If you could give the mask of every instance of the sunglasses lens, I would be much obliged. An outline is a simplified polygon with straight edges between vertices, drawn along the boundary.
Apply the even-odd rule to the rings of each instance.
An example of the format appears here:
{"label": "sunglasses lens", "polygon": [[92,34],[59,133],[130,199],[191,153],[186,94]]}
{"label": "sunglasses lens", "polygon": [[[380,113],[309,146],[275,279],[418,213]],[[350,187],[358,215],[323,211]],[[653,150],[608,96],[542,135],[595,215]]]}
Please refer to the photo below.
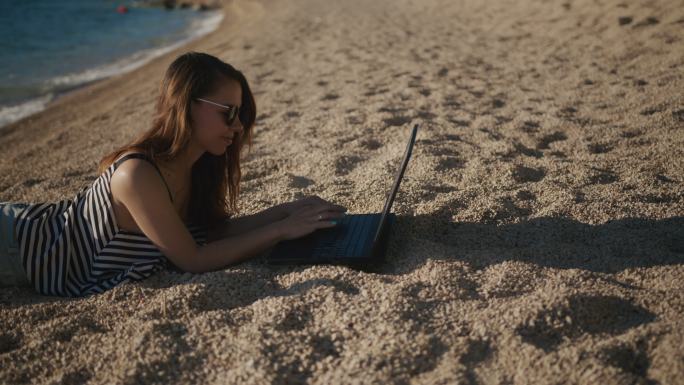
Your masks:
{"label": "sunglasses lens", "polygon": [[224,112],[225,121],[227,125],[232,125],[234,122],[237,115],[236,109],[233,108],[228,111]]}

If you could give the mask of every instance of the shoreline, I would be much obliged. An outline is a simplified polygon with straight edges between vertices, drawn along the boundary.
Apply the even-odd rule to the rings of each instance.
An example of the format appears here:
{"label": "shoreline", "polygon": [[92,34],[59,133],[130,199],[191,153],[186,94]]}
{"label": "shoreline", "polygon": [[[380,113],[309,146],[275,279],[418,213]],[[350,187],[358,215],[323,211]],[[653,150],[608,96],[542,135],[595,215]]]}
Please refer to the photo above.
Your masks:
{"label": "shoreline", "polygon": [[183,47],[207,36],[219,29],[226,16],[225,5],[220,2],[214,2],[211,9],[205,10],[198,10],[194,11],[205,15],[197,25],[193,25],[198,21],[193,21],[187,28],[191,33],[179,40],[163,46],[149,48],[129,54],[118,59],[112,63],[100,65],[96,67],[86,69],[78,73],[65,74],[49,79],[52,83],[65,83],[65,88],[60,90],[37,96],[24,100],[12,105],[0,106],[0,111],[12,115],[19,115],[19,119],[9,118],[7,123],[3,124],[4,118],[0,118],[0,136],[4,129],[11,125],[48,109],[59,99],[80,89],[88,87],[110,78],[127,74],[145,65],[156,58]]}
{"label": "shoreline", "polygon": [[[233,42],[226,42],[224,36],[238,33],[242,27],[264,15],[264,5],[270,2],[260,0],[223,0],[219,11],[222,15],[221,22],[213,31],[153,58],[144,64],[128,72],[97,80],[82,87],[77,87],[50,101],[44,109],[0,128],[0,140],[6,149],[4,159],[0,164],[0,192],[5,195],[4,201],[55,201],[75,193],[74,183],[88,184],[95,177],[96,161],[116,146],[129,141],[136,131],[147,129],[147,125],[153,114],[154,101],[157,96],[159,83],[170,62],[181,53],[189,51],[201,51],[215,54],[233,45]],[[46,156],[35,158],[35,153],[60,154],[65,147],[70,149],[68,157],[62,157],[57,163]],[[13,171],[15,164],[23,164],[30,160],[36,166],[19,174]],[[42,182],[50,181],[51,188],[41,187]],[[122,115],[117,111],[123,108],[132,112]],[[71,164],[70,171],[63,170],[63,163]],[[88,144],[83,146],[83,139],[88,140]]]}

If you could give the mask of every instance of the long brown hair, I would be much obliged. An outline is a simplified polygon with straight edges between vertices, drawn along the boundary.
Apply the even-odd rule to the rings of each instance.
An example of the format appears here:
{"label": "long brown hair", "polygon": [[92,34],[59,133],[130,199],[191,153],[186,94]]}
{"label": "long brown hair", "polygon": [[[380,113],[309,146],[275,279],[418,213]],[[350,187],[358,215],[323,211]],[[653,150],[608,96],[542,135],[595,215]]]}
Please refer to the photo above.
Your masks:
{"label": "long brown hair", "polygon": [[212,226],[238,212],[237,201],[240,190],[239,183],[241,178],[240,155],[245,143],[251,148],[252,133],[256,115],[256,104],[245,76],[232,66],[209,54],[196,52],[188,52],[176,58],[167,69],[159,90],[159,96],[156,103],[156,111],[151,128],[129,143],[104,156],[99,163],[98,174],[104,172],[121,154],[132,150],[145,153],[155,161],[160,160],[168,161],[179,155],[189,142],[192,133],[190,108],[193,99],[203,97],[215,91],[223,77],[231,78],[240,84],[242,92],[240,119],[244,129],[242,134],[236,134],[232,145],[227,148],[225,154],[218,156],[205,152],[195,163],[192,168],[190,201],[189,206],[189,221],[197,225]]}

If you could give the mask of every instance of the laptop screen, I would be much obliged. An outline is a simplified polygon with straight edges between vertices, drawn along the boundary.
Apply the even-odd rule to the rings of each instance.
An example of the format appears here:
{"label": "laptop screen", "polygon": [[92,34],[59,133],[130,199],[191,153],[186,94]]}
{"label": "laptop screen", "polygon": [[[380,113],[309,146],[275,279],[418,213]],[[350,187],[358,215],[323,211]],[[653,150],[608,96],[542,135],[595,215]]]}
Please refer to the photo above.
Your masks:
{"label": "laptop screen", "polygon": [[385,203],[379,225],[373,240],[373,244],[377,243],[381,234],[386,224],[386,220],[391,208],[393,202],[409,160],[414,142],[416,137],[419,124],[415,124],[412,130],[410,138],[406,148],[401,166],[397,173],[393,187]]}

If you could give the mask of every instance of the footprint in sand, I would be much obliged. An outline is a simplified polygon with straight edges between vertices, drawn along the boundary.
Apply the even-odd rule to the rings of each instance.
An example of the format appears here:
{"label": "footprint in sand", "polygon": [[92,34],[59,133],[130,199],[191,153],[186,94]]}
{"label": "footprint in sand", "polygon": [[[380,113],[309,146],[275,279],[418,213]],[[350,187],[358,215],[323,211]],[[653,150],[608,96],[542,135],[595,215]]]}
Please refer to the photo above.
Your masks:
{"label": "footprint in sand", "polygon": [[340,351],[343,347],[344,341],[344,337],[336,336],[335,340],[331,335],[325,334],[320,334],[312,336],[310,343],[312,353],[310,358],[315,362],[320,362],[329,357],[337,358],[340,357]]}
{"label": "footprint in sand", "polygon": [[485,127],[481,128],[480,127],[479,131],[486,133],[489,138],[496,141],[503,139],[503,136],[497,132]]}
{"label": "footprint in sand", "polygon": [[273,114],[263,112],[265,113],[259,113],[256,118],[257,121],[263,121],[270,118],[272,115]]}
{"label": "footprint in sand", "polygon": [[59,326],[52,334],[52,338],[57,341],[66,342],[70,341],[73,337],[75,335],[85,329],[90,333],[103,333],[106,331],[102,325],[88,316],[85,316],[73,322]]}
{"label": "footprint in sand", "polygon": [[25,187],[31,187],[38,184],[39,184],[46,180],[45,179],[35,178],[30,178],[20,183]]}
{"label": "footprint in sand", "polygon": [[355,125],[362,124],[365,122],[365,118],[361,116],[351,115],[353,116],[348,116],[344,119],[350,124],[354,124]]}
{"label": "footprint in sand", "polygon": [[410,80],[407,85],[409,89],[410,88],[421,88],[423,85],[421,80]]}
{"label": "footprint in sand", "polygon": [[289,111],[284,115],[288,118],[295,118],[300,116],[300,113],[296,111]]}
{"label": "footprint in sand", "polygon": [[258,166],[246,167],[246,172],[242,175],[242,180],[246,182],[249,181],[262,178],[270,175],[274,175],[278,173],[280,169],[280,164],[273,160],[268,158],[262,158],[259,163]]}
{"label": "footprint in sand", "polygon": [[93,376],[92,372],[85,368],[80,368],[73,371],[68,372],[61,377],[61,381],[58,382],[61,384],[84,384],[88,382]]}
{"label": "footprint in sand", "polygon": [[445,146],[440,145],[433,147],[430,151],[432,155],[439,156],[446,156],[457,157],[460,153],[455,149],[450,146]]}
{"label": "footprint in sand", "polygon": [[370,89],[362,94],[362,95],[367,97],[371,97],[377,95],[381,95],[386,93],[390,91],[389,90],[388,88],[368,88]]}
{"label": "footprint in sand", "polygon": [[465,167],[466,161],[458,156],[443,156],[439,161],[434,170],[439,172],[453,170],[458,169],[462,169]]}
{"label": "footprint in sand", "polygon": [[580,294],[571,296],[549,307],[539,311],[534,318],[516,328],[516,331],[524,341],[548,352],[552,350],[567,338],[576,339],[586,334],[595,335],[616,335],[624,333],[628,330],[653,321],[656,316],[646,309],[628,300],[615,296],[590,295]]}
{"label": "footprint in sand", "polygon": [[459,127],[469,127],[471,123],[470,121],[456,118],[457,117],[450,116],[446,118],[449,122],[454,124]]}
{"label": "footprint in sand", "polygon": [[424,120],[428,120],[428,121],[433,119],[438,116],[432,112],[420,110],[416,115],[416,117]]}
{"label": "footprint in sand", "polygon": [[382,106],[382,107],[378,109],[378,112],[389,112],[393,114],[401,114],[407,111],[407,109],[403,107],[386,106]]}
{"label": "footprint in sand", "polygon": [[678,122],[680,123],[684,123],[684,109],[679,109],[681,110],[673,111],[672,113],[673,119]]}
{"label": "footprint in sand", "polygon": [[678,199],[676,196],[667,194],[638,194],[636,198],[637,201],[643,203],[660,204],[664,204],[676,202]]}
{"label": "footprint in sand", "polygon": [[544,154],[542,152],[525,146],[521,143],[517,142],[515,144],[515,152],[523,155],[537,158],[541,158]]}
{"label": "footprint in sand", "polygon": [[618,18],[618,23],[621,27],[622,26],[629,24],[633,21],[633,18],[630,16],[622,16]]}
{"label": "footprint in sand", "polygon": [[648,116],[652,115],[656,113],[664,111],[665,107],[662,105],[656,105],[643,109],[640,113],[641,115]]}
{"label": "footprint in sand", "polygon": [[[260,359],[264,359],[271,364],[272,369],[270,370],[272,378],[270,382],[274,384],[295,383],[308,383],[313,374],[312,370],[313,366],[313,357],[309,356],[303,359],[299,356],[295,355],[281,344],[275,344],[271,345],[262,345],[259,355]],[[261,331],[260,340],[267,340],[271,338],[265,331]]]}
{"label": "footprint in sand", "polygon": [[[182,372],[195,370],[203,361],[200,357],[188,353],[194,350],[189,344],[186,336],[188,332],[187,327],[180,322],[163,321],[138,331],[136,336],[132,337],[133,344],[130,348],[132,352],[145,351],[153,351],[158,352],[155,356],[155,364],[150,366],[131,363],[130,371],[123,368],[127,375],[123,380],[123,383],[143,383],[148,382],[153,378],[162,383],[176,383]],[[159,368],[166,369],[160,372]]]}
{"label": "footprint in sand", "polygon": [[476,98],[481,98],[485,93],[484,91],[476,90],[468,90],[469,93]]}
{"label": "footprint in sand", "polygon": [[516,198],[521,201],[531,201],[536,200],[536,195],[533,193],[529,191],[525,190],[521,190],[516,193]]}
{"label": "footprint in sand", "polygon": [[394,116],[389,118],[383,119],[383,121],[385,124],[385,128],[388,128],[394,126],[403,126],[411,122],[412,118],[405,116]]}
{"label": "footprint in sand", "polygon": [[493,354],[494,350],[488,341],[479,339],[471,339],[468,343],[467,350],[459,357],[459,362],[466,367],[466,374],[465,372],[466,383],[471,384],[479,384],[481,383],[474,369],[481,363],[489,359]]}
{"label": "footprint in sand", "polygon": [[306,188],[316,183],[312,180],[303,176],[289,175],[290,180],[288,184],[289,187],[296,188]]}
{"label": "footprint in sand", "polygon": [[656,382],[648,379],[647,374],[651,363],[646,352],[646,346],[637,342],[637,346],[633,347],[623,343],[618,345],[602,349],[598,354],[598,358],[606,364],[619,369],[625,373],[633,376],[628,382],[636,384],[656,384]]}
{"label": "footprint in sand", "polygon": [[410,75],[410,72],[406,71],[402,72],[399,72],[392,75],[393,78],[398,78],[403,76]]}
{"label": "footprint in sand", "polygon": [[428,88],[422,88],[419,92],[422,96],[426,96],[424,97],[430,96],[431,92],[432,91]]}
{"label": "footprint in sand", "polygon": [[541,158],[544,154],[542,152],[528,147],[517,141],[514,144],[514,148],[506,152],[501,153],[501,152],[495,153],[503,159],[509,161],[521,155],[529,156],[537,158]]}
{"label": "footprint in sand", "polygon": [[281,331],[287,331],[304,330],[310,323],[313,317],[312,313],[308,307],[304,305],[299,305],[289,310],[281,320],[277,321],[277,324],[275,325],[275,329]]}
{"label": "footprint in sand", "polygon": [[659,23],[658,19],[654,17],[647,17],[647,18],[633,25],[633,28],[636,28],[649,26],[654,25]]}
{"label": "footprint in sand", "polygon": [[506,103],[505,102],[503,99],[499,98],[494,98],[491,103],[493,108],[497,109],[500,108],[504,107]]}
{"label": "footprint in sand", "polygon": [[609,170],[592,167],[591,170],[592,170],[588,179],[588,184],[592,185],[599,184],[608,184],[613,183],[619,180],[619,178],[613,171]]}
{"label": "footprint in sand", "polygon": [[482,215],[482,220],[486,222],[506,221],[513,219],[526,217],[533,213],[531,209],[526,207],[517,205],[514,199],[510,197],[504,197],[492,203],[492,204],[489,208],[485,209]]}
{"label": "footprint in sand", "polygon": [[334,93],[328,93],[324,95],[320,100],[324,101],[335,100],[339,98],[339,95],[338,95]]}
{"label": "footprint in sand", "polygon": [[567,116],[572,115],[578,112],[577,108],[573,106],[566,106],[559,111],[560,114]]}
{"label": "footprint in sand", "polygon": [[527,133],[534,133],[538,132],[540,126],[538,122],[534,121],[524,121],[519,127],[520,130]]}
{"label": "footprint in sand", "polygon": [[546,171],[542,168],[535,168],[518,165],[511,171],[512,178],[518,183],[534,182],[538,182],[542,180],[546,175]]}
{"label": "footprint in sand", "polygon": [[620,134],[623,138],[632,138],[637,137],[643,134],[643,132],[639,130],[627,130],[629,131],[625,131]]}
{"label": "footprint in sand", "polygon": [[562,141],[567,139],[567,137],[564,133],[560,132],[553,132],[555,133],[548,134],[542,137],[537,143],[536,148],[539,149],[549,149],[550,144],[558,141]]}
{"label": "footprint in sand", "polygon": [[375,150],[383,146],[383,144],[379,141],[373,138],[368,138],[363,140],[360,144],[362,148],[370,150]]}
{"label": "footprint in sand", "polygon": [[461,104],[457,99],[456,95],[448,95],[444,98],[444,102],[441,104],[445,107],[459,107]]}
{"label": "footprint in sand", "polygon": [[335,161],[335,171],[336,175],[343,176],[341,175],[346,175],[352,171],[359,163],[365,160],[365,159],[359,156],[353,155],[346,155],[339,158]]}
{"label": "footprint in sand", "polygon": [[542,270],[534,265],[516,261],[506,261],[487,267],[484,275],[485,279],[480,290],[482,297],[486,299],[493,298],[502,298],[518,296],[535,290],[543,282],[543,278]]}
{"label": "footprint in sand", "polygon": [[47,146],[52,150],[58,150],[65,146],[64,145],[69,143],[69,139],[68,138],[69,134],[65,132],[60,132],[59,134],[54,137],[50,138],[47,143]]}
{"label": "footprint in sand", "polygon": [[256,76],[256,80],[259,81],[261,81],[266,78],[275,73],[275,71],[268,71],[266,72],[265,72]]}
{"label": "footprint in sand", "polygon": [[70,178],[79,177],[83,175],[87,175],[88,173],[87,171],[79,170],[72,170],[68,171],[65,171],[62,173],[62,177],[65,178]]}
{"label": "footprint in sand", "polygon": [[20,332],[12,331],[3,331],[0,335],[0,354],[7,353],[15,350],[21,347],[22,343],[23,336]]}
{"label": "footprint in sand", "polygon": [[421,187],[421,191],[420,196],[425,201],[432,201],[439,194],[447,194],[457,190],[456,188],[451,186],[445,185],[439,185],[427,184]]}
{"label": "footprint in sand", "polygon": [[600,143],[592,143],[588,145],[588,151],[593,154],[601,154],[610,152],[613,148],[613,146],[608,144]]}

